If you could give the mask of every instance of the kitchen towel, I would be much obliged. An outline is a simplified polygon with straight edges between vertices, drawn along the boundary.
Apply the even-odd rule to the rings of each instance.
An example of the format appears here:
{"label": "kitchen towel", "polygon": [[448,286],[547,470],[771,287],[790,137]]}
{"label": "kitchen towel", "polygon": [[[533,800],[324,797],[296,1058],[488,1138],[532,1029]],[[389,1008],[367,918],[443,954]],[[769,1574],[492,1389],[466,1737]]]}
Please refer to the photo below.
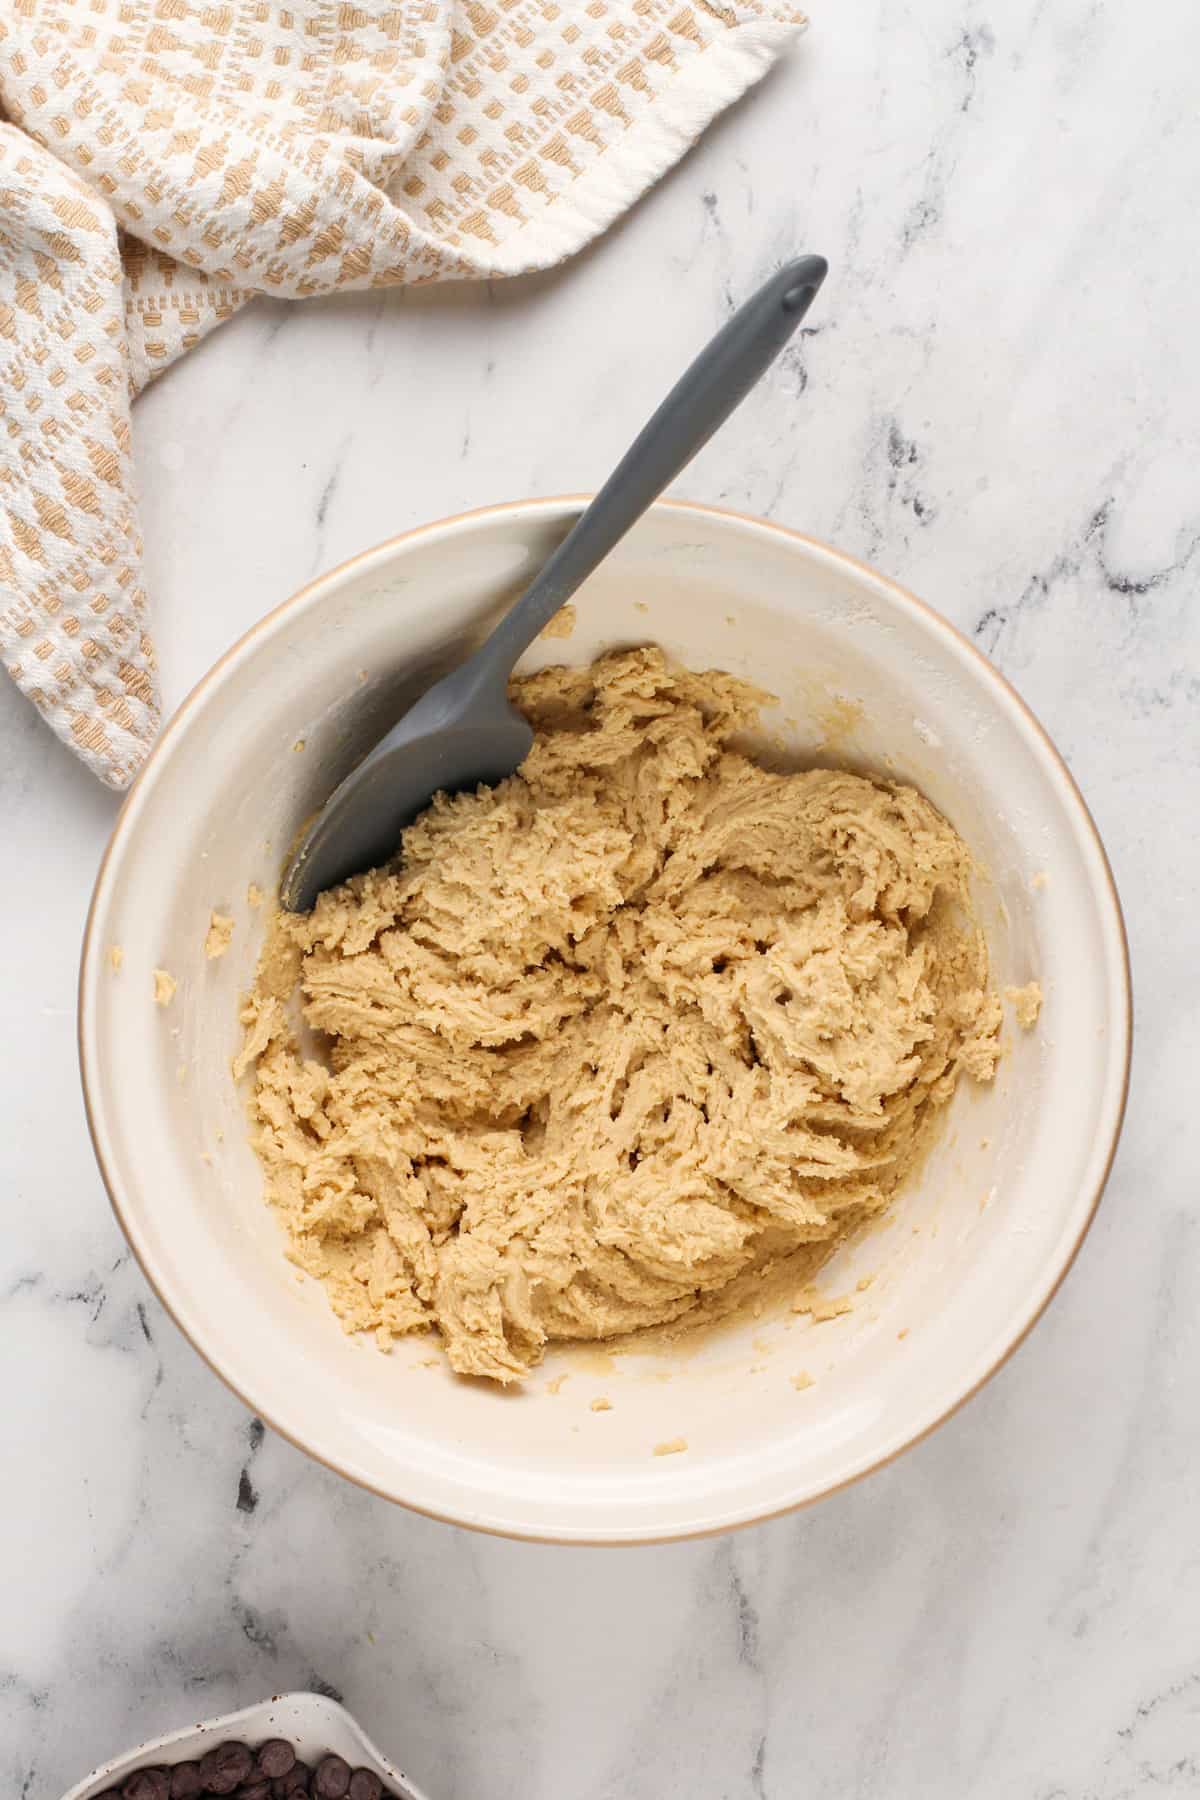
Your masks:
{"label": "kitchen towel", "polygon": [[760,77],[804,21],[795,8],[763,0],[0,0],[0,649],[9,672],[57,732],[109,786],[125,787],[146,755],[161,719],[130,447],[130,401],[152,378],[255,294],[301,298],[340,289],[518,274],[556,264],[603,230],[678,158],[715,115]]}

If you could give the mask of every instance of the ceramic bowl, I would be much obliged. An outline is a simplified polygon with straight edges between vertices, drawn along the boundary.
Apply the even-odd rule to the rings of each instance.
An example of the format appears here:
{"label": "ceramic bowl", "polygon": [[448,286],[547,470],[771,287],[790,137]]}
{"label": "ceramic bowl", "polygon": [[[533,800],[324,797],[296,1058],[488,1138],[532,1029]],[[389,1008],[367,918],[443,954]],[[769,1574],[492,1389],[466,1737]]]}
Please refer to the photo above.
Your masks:
{"label": "ceramic bowl", "polygon": [[69,1791],[63,1800],[98,1800],[140,1768],[169,1766],[196,1759],[230,1738],[255,1745],[277,1736],[291,1741],[302,1759],[311,1763],[332,1752],[341,1756],[353,1767],[365,1767],[376,1773],[399,1800],[424,1800],[419,1790],[379,1751],[348,1712],[339,1704],[316,1693],[301,1692],[280,1696],[218,1718],[162,1736],[96,1770]]}
{"label": "ceramic bowl", "polygon": [[[653,640],[687,665],[744,674],[780,698],[763,723],[766,752],[869,769],[916,783],[951,820],[987,871],[976,896],[999,986],[1040,980],[1046,1001],[1036,1030],[1016,1031],[994,1085],[961,1084],[936,1152],[882,1227],[845,1246],[823,1271],[822,1289],[851,1308],[818,1324],[784,1309],[668,1348],[611,1356],[587,1349],[556,1349],[520,1394],[453,1378],[430,1338],[405,1340],[389,1356],[340,1332],[321,1291],[286,1263],[228,1067],[239,1038],[237,999],[251,979],[265,921],[246,899],[251,883],[271,892],[294,833],[405,702],[473,645],[562,534],[581,503],[555,499],[494,508],[424,527],[350,560],[266,617],[212,669],[173,718],[125,804],[97,881],[81,972],[81,1063],[94,1145],[115,1209],[150,1281],[183,1331],[250,1408],[318,1459],[383,1496],[470,1527],[558,1541],[649,1541],[725,1529],[807,1502],[878,1466],[937,1425],[1002,1363],[1045,1308],[1081,1243],[1107,1175],[1122,1117],[1131,1041],[1127,955],[1119,905],[1100,841],[1068,770],[1026,707],[987,661],[934,612],[849,556],[771,524],[682,503],[654,507],[580,593],[573,636],[537,643],[525,666],[588,661],[609,648]],[[237,920],[229,953],[210,963],[202,947],[213,908]],[[154,1005],[155,967],[178,982],[170,1006]]]}

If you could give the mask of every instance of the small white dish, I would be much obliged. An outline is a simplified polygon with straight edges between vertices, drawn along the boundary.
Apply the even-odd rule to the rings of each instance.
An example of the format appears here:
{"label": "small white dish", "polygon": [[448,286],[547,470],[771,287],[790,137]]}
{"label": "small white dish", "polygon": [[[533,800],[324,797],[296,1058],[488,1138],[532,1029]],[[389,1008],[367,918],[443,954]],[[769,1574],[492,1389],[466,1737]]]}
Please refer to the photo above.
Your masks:
{"label": "small white dish", "polygon": [[344,1707],[325,1696],[306,1691],[273,1697],[261,1703],[157,1738],[94,1771],[65,1795],[62,1800],[97,1800],[141,1768],[166,1767],[197,1759],[222,1742],[233,1739],[256,1745],[278,1736],[293,1744],[301,1760],[311,1763],[328,1754],[338,1754],[353,1768],[364,1767],[377,1774],[397,1800],[425,1800],[421,1792],[384,1756]]}
{"label": "small white dish", "polygon": [[[537,643],[522,666],[587,662],[606,649],[651,640],[687,666],[728,668],[780,696],[764,723],[764,751],[849,764],[914,782],[950,818],[989,874],[976,895],[999,987],[1039,980],[1046,1002],[1035,1031],[1008,1030],[1011,1050],[990,1088],[960,1084],[942,1141],[882,1226],[845,1246],[824,1270],[821,1286],[853,1307],[819,1325],[790,1314],[744,1319],[702,1339],[612,1358],[594,1350],[557,1349],[519,1395],[453,1378],[430,1339],[407,1339],[388,1356],[342,1334],[318,1285],[300,1280],[285,1259],[228,1067],[238,1042],[237,999],[252,977],[266,916],[246,901],[250,883],[270,896],[295,832],[410,697],[466,652],[565,530],[581,503],[557,499],[498,507],[425,527],[352,559],[267,616],[213,668],[171,721],[125,804],[97,882],[80,975],[80,1059],[95,1150],[116,1211],[150,1281],[181,1328],[249,1407],[309,1453],[381,1495],[460,1524],[526,1537],[583,1543],[658,1540],[726,1529],[809,1501],[878,1466],[935,1427],[998,1368],[1039,1317],[1075,1256],[1102,1192],[1123,1116],[1130,1046],[1129,968],[1119,904],[1099,839],[1068,770],[1027,708],[986,659],[938,615],[879,574],[819,543],[765,522],[680,503],[654,506],[579,593],[573,635]],[[202,948],[213,908],[236,920],[228,954],[209,963]],[[179,984],[168,1007],[153,1004],[156,967]]]}

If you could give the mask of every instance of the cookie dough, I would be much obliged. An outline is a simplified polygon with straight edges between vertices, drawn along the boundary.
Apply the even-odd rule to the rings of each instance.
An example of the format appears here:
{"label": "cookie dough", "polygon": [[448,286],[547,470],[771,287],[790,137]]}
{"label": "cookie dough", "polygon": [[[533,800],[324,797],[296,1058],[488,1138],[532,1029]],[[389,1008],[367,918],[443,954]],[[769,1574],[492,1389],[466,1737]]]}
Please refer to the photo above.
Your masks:
{"label": "cookie dough", "polygon": [[1013,1007],[1018,1024],[1023,1030],[1029,1030],[1038,1022],[1043,1002],[1043,997],[1039,982],[1032,981],[1018,988],[1012,986],[1005,988],[1005,998]]}
{"label": "cookie dough", "polygon": [[213,911],[210,916],[210,921],[204,942],[204,951],[207,959],[214,960],[223,956],[228,949],[231,942],[235,924],[233,917]]}
{"label": "cookie dough", "polygon": [[822,1253],[885,1206],[920,1160],[961,1072],[984,1082],[994,1073],[1002,1009],[989,983],[985,943],[966,911],[969,853],[946,820],[913,788],[829,768],[773,773],[739,750],[767,697],[724,673],[688,674],[645,648],[581,669],[554,668],[516,681],[513,697],[535,726],[536,742],[520,772],[494,789],[438,798],[406,833],[398,861],[322,895],[312,916],[278,915],[242,1015],[246,1036],[234,1072],[253,1070],[252,1133],[295,1263],[321,1280],[347,1331],[373,1330],[384,1348],[398,1335],[436,1326],[455,1370],[508,1383],[528,1375],[551,1340],[610,1338],[691,1315],[743,1276],[802,1251]]}

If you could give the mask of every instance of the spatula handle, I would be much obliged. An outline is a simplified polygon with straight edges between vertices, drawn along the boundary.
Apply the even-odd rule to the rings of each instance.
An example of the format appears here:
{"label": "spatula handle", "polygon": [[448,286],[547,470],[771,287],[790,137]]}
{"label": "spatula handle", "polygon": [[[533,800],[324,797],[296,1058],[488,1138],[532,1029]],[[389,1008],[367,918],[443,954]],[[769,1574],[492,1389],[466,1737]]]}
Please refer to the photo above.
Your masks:
{"label": "spatula handle", "polygon": [[808,255],[789,263],[767,282],[727,322],[676,383],[608,479],[491,638],[482,655],[491,676],[506,675],[537,634],[728,417],[779,354],[805,316],[827,272],[826,260]]}

